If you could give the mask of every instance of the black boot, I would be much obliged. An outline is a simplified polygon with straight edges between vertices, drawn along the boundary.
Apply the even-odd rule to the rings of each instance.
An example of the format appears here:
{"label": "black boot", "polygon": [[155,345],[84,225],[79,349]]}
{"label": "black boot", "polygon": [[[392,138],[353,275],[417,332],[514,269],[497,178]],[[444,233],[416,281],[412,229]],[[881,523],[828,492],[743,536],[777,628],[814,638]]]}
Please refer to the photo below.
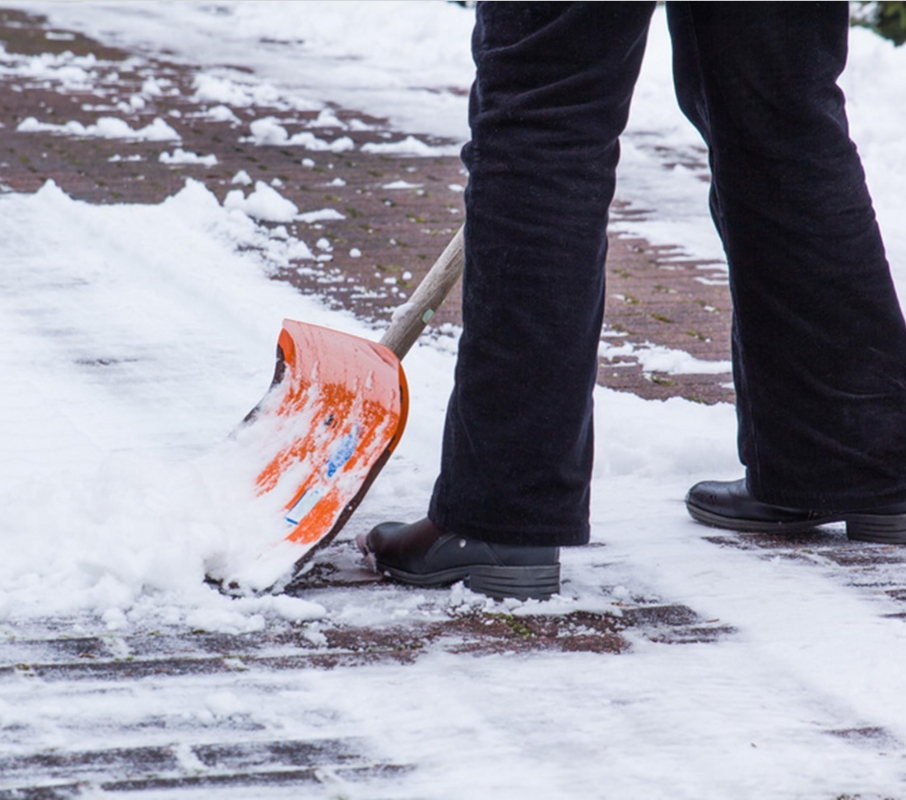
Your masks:
{"label": "black boot", "polygon": [[387,522],[377,526],[369,534],[356,537],[358,545],[376,571],[400,582],[423,587],[437,587],[464,580],[471,590],[496,598],[545,599],[558,592],[560,575],[559,548],[492,544],[444,532],[427,518],[411,524]]}
{"label": "black boot", "polygon": [[807,530],[831,522],[845,522],[849,539],[890,544],[906,544],[906,502],[857,512],[826,512],[777,506],[757,501],[749,492],[744,478],[733,482],[707,481],[696,484],[689,491],[686,498],[686,507],[692,518],[709,526],[744,532],[791,533]]}

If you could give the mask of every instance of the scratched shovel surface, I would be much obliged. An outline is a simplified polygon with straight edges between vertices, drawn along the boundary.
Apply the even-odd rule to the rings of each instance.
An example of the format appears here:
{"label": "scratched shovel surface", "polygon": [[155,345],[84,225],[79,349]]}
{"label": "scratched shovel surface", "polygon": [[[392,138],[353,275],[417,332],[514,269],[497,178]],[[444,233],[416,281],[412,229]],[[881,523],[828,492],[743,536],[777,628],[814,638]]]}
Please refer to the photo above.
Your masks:
{"label": "scratched shovel surface", "polygon": [[294,575],[317,550],[332,541],[355,510],[402,437],[408,413],[408,390],[401,362],[461,274],[463,263],[463,231],[458,232],[408,301],[396,310],[390,326],[379,343],[338,331],[293,320],[285,320],[278,340],[276,369],[270,390],[243,423],[264,431],[274,454],[255,478],[255,494],[276,500],[263,506],[269,514],[280,514],[278,519],[263,519],[260,524],[282,530],[285,541],[291,543]]}

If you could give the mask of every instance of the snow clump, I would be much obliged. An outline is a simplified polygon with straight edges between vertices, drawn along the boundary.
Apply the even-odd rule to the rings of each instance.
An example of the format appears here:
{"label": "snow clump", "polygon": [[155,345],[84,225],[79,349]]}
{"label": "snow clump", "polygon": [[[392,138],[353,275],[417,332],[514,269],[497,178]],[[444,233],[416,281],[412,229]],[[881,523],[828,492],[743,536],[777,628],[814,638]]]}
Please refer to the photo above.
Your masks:
{"label": "snow clump", "polygon": [[186,151],[181,148],[175,148],[174,153],[162,152],[158,160],[162,163],[170,165],[201,165],[209,167],[215,166],[218,162],[216,155],[212,154],[201,156],[196,153],[190,151]]}
{"label": "snow clump", "polygon": [[309,131],[302,131],[290,136],[285,127],[274,117],[266,117],[253,121],[250,125],[251,136],[250,141],[257,145],[301,146],[313,151],[327,151],[336,153],[348,151],[354,149],[354,141],[348,137],[341,137],[331,142],[319,138]]}
{"label": "snow clump", "polygon": [[23,120],[17,127],[17,132],[36,133],[45,132],[87,138],[120,139],[134,141],[181,141],[180,135],[161,118],[157,118],[150,124],[138,130],[133,129],[122,119],[111,117],[100,117],[96,124],[86,126],[78,121],[70,121],[63,124],[44,123],[31,116]]}
{"label": "snow clump", "polygon": [[291,201],[281,195],[274,189],[262,181],[257,181],[253,192],[247,198],[240,189],[230,191],[224,201],[224,207],[228,209],[236,209],[259,221],[280,222],[292,222],[298,214],[298,207]]}

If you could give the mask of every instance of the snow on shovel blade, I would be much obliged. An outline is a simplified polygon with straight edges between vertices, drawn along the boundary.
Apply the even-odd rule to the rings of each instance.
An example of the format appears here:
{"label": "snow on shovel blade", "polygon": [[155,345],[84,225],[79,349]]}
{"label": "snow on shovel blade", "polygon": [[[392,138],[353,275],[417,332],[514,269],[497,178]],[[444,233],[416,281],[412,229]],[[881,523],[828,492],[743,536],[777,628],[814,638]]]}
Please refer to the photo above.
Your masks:
{"label": "snow on shovel blade", "polygon": [[277,453],[256,478],[256,494],[277,496],[282,506],[287,539],[298,545],[297,567],[319,546],[327,544],[344,525],[403,435],[409,401],[405,377],[398,357],[385,346],[352,335],[292,320],[285,320],[278,340],[277,363],[272,388],[246,421],[268,418],[273,430]]}
{"label": "snow on shovel blade", "polygon": [[266,451],[255,481],[257,496],[268,498],[269,520],[281,508],[287,543],[293,545],[297,571],[317,549],[329,543],[345,524],[390,456],[402,436],[408,411],[408,391],[401,361],[461,275],[463,267],[463,229],[459,230],[410,298],[394,312],[392,322],[379,343],[302,322],[285,320],[278,340],[277,365],[271,389],[246,419],[245,430],[254,429],[255,453]]}

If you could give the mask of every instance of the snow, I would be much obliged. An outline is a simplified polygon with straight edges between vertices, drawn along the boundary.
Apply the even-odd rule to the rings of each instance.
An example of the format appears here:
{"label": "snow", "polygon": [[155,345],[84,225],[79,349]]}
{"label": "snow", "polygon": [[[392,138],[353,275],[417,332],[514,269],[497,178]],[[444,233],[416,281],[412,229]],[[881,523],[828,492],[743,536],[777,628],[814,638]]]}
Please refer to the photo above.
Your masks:
{"label": "snow", "polygon": [[705,361],[698,359],[683,351],[645,343],[639,346],[628,343],[618,346],[611,345],[606,340],[601,342],[598,350],[599,356],[610,359],[622,356],[630,356],[637,360],[645,372],[664,372],[672,374],[715,374],[730,373],[732,364],[728,361]]}
{"label": "snow", "polygon": [[290,222],[297,218],[298,208],[294,203],[281,195],[272,187],[261,181],[256,181],[254,191],[246,197],[240,189],[230,191],[224,201],[224,207],[230,209],[236,209],[243,212],[249,216],[259,220],[274,222]]}
{"label": "snow", "polygon": [[313,151],[326,151],[334,153],[344,152],[354,149],[354,142],[348,137],[340,137],[331,142],[319,138],[309,131],[301,131],[290,136],[285,127],[275,117],[267,117],[253,121],[250,125],[251,136],[250,140],[258,145],[301,146]]}
{"label": "snow", "polygon": [[236,126],[241,124],[238,116],[227,106],[222,104],[208,108],[204,114],[204,118],[214,121],[225,122],[229,122]]}
{"label": "snow", "polygon": [[[249,480],[257,442],[231,434],[271,381],[274,341],[285,316],[375,339],[363,322],[268,277],[292,258],[313,258],[312,250],[285,227],[273,233],[263,223],[324,222],[343,217],[336,209],[301,210],[265,183],[231,191],[222,205],[201,183],[193,181],[160,205],[93,205],[70,198],[51,182],[32,195],[0,194],[0,320],[2,389],[0,393],[0,633],[8,639],[54,618],[119,635],[145,630],[256,632],[286,623],[306,624],[312,642],[322,641],[319,625],[384,625],[445,619],[466,607],[518,614],[618,609],[623,598],[645,596],[683,605],[736,631],[718,641],[672,646],[634,637],[631,652],[466,656],[430,650],[413,663],[247,675],[243,680],[190,676],[94,691],[12,679],[0,686],[0,730],[23,732],[16,747],[74,748],[85,731],[112,742],[110,730],[175,713],[211,725],[238,717],[280,739],[320,732],[365,737],[389,759],[419,767],[399,778],[398,797],[821,798],[902,796],[906,708],[906,633],[895,601],[807,564],[714,546],[685,515],[681,498],[697,479],[738,477],[734,409],[675,400],[657,403],[598,388],[592,522],[594,547],[563,552],[563,595],[548,604],[495,603],[462,590],[417,591],[389,586],[321,592],[315,600],[263,594],[230,599],[203,584],[207,572],[240,577],[259,588],[276,577],[292,549],[270,540]],[[389,118],[412,135],[374,147],[420,154],[456,151],[425,143],[429,136],[463,139],[467,99],[444,88],[469,86],[469,12],[447,3],[221,3],[173,3],[33,3],[57,30],[73,28],[151,50],[169,48],[201,65],[236,64],[251,74],[212,67],[195,85],[196,97],[226,110],[268,104],[282,116],[256,119],[250,129],[257,142],[336,146],[340,142],[288,133],[293,111],[316,110],[339,131],[328,102]],[[723,259],[707,215],[707,186],[697,135],[674,108],[663,12],[658,10],[625,141],[618,196],[652,214],[615,225],[698,258]],[[844,89],[898,286],[906,287],[906,170],[904,49],[855,29]],[[454,360],[451,338],[421,342],[406,358],[412,409],[405,438],[342,535],[345,541],[377,520],[422,516],[433,483]],[[95,60],[0,58],[4,76],[46,70],[63,90],[97,82]],[[180,139],[162,119],[141,130],[111,117],[91,127],[24,120],[19,129],[67,135]],[[664,348],[635,348],[648,369],[726,371]],[[885,743],[855,746],[832,731],[879,727],[891,736]],[[654,145],[665,140],[691,165],[668,167]],[[262,38],[304,40],[298,47],[261,45]],[[149,77],[143,96],[169,90]]]}
{"label": "snow", "polygon": [[877,213],[900,297],[906,296],[906,233],[901,222],[903,218],[903,176],[906,172],[906,142],[901,134],[902,120],[898,110],[906,107],[906,87],[886,78],[903,69],[904,51],[902,47],[897,49],[864,29],[853,29],[851,65],[842,76],[841,85],[847,97],[851,136],[858,145]]}
{"label": "snow", "polygon": [[0,46],[0,75],[15,75],[59,85],[66,90],[82,90],[96,82],[99,62],[93,55],[77,57],[68,52],[57,55],[45,53],[30,57],[6,52],[5,46]]}
{"label": "snow", "polygon": [[329,108],[326,108],[321,110],[316,119],[310,123],[311,127],[335,128],[344,130],[349,127],[338,118],[334,110]]}
{"label": "snow", "polygon": [[413,136],[409,135],[402,140],[394,142],[374,143],[367,143],[361,147],[364,152],[374,153],[384,155],[410,155],[426,157],[450,155],[458,155],[460,147],[456,145],[430,145]]}
{"label": "snow", "polygon": [[132,129],[126,121],[112,117],[100,117],[96,123],[87,126],[77,121],[70,121],[64,124],[44,123],[33,117],[27,117],[17,127],[17,131],[34,133],[39,132],[47,132],[78,137],[92,137],[133,141],[179,141],[182,137],[161,118],[157,118],[150,124],[137,130]]}
{"label": "snow", "polygon": [[[214,103],[221,107],[249,107],[259,105],[275,105],[289,108],[275,87],[267,83],[245,83],[242,78],[232,75],[226,78],[216,74],[203,74],[196,75],[193,99],[200,102]],[[301,110],[310,110],[315,104],[299,99],[292,107]]]}
{"label": "snow", "polygon": [[405,181],[406,180],[398,180],[383,185],[382,188],[391,190],[412,189],[417,189],[422,188],[423,184],[417,184]]}
{"label": "snow", "polygon": [[160,162],[170,165],[201,165],[211,167],[217,164],[218,160],[215,154],[211,154],[203,156],[190,151],[186,151],[181,148],[176,148],[172,154],[167,152],[162,152],[159,158]]}
{"label": "snow", "polygon": [[325,208],[299,214],[298,219],[308,224],[312,224],[317,222],[344,219],[344,215],[332,208]]}
{"label": "snow", "polygon": [[[54,25],[82,31],[101,39],[155,53],[165,49],[190,63],[206,66],[210,79],[203,79],[196,89],[205,100],[232,105],[270,104],[276,99],[299,110],[316,110],[330,102],[380,117],[390,117],[399,130],[429,131],[442,126],[445,135],[464,139],[468,134],[461,91],[468,89],[473,68],[469,51],[472,22],[471,13],[450,3],[405,1],[339,3],[326,1],[290,2],[271,0],[255,3],[226,1],[215,3],[121,3],[116,0],[75,4],[35,1],[28,7],[47,15]],[[255,83],[249,85],[247,73],[215,66],[224,63],[255,73]],[[266,97],[251,98],[256,86],[265,87]],[[232,100],[238,87],[240,99]]]}

